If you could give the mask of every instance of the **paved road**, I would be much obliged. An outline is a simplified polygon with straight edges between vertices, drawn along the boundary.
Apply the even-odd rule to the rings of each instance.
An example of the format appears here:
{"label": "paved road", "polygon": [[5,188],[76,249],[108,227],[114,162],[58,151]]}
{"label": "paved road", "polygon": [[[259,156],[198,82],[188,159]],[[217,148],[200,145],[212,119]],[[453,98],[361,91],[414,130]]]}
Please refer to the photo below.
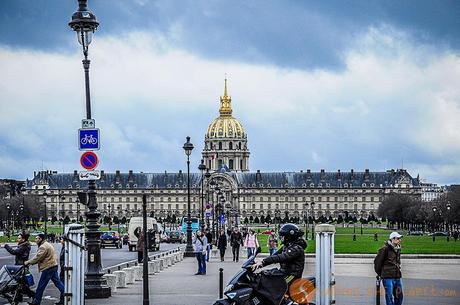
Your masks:
{"label": "paved road", "polygon": [[[129,247],[125,246],[121,249],[109,248],[101,249],[102,260],[103,264],[103,268],[113,266],[124,262],[133,260],[137,260],[137,252],[129,252],[128,248]],[[10,264],[14,264],[14,256],[10,255],[3,247],[0,250],[0,268],[4,265]],[[58,295],[57,290],[51,282],[46,290],[44,295],[53,298],[50,300],[54,300]],[[177,248],[180,244],[168,244],[164,243],[160,245],[160,252],[166,251],[168,250]],[[39,275],[38,270],[36,265],[30,268],[32,274],[33,274],[36,285],[39,279]],[[58,242],[53,244],[58,255],[60,252],[61,246]],[[36,252],[37,248],[34,244],[32,248],[30,257],[31,259]],[[0,304],[4,304],[4,300],[0,297]],[[149,254],[154,254],[159,252],[149,252]],[[54,303],[54,302],[49,301],[49,305]],[[43,304],[48,304],[44,301]]]}
{"label": "paved road", "polygon": [[[217,259],[212,259],[208,265],[206,276],[197,276],[193,275],[197,270],[196,259],[188,258],[156,275],[149,277],[150,299],[151,304],[164,305],[195,305],[212,304],[218,296],[218,268],[224,268],[224,283],[228,282],[231,277],[239,270],[242,262],[234,263],[227,257],[226,261],[222,263]],[[449,305],[460,304],[460,282],[457,277],[460,269],[460,260],[424,260],[412,259],[403,261],[405,305],[421,305],[444,304]],[[337,283],[335,290],[337,304],[370,304],[375,304],[375,279],[373,269],[372,259],[344,259],[336,259],[336,275]],[[86,305],[111,305],[142,304],[142,281],[136,283],[120,290],[107,300],[87,300]],[[303,275],[314,274],[314,260],[308,257]],[[382,294],[382,304],[386,304]]]}

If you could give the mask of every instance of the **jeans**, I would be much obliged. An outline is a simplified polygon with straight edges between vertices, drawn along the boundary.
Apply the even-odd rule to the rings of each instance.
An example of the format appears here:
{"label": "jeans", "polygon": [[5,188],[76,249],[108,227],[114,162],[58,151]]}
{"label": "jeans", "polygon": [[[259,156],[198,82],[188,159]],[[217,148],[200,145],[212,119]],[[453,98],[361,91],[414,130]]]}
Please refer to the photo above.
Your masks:
{"label": "jeans", "polygon": [[248,247],[247,249],[247,253],[248,259],[252,256],[253,256],[255,252],[255,248],[253,247]]}
{"label": "jeans", "polygon": [[277,249],[278,248],[270,248],[269,250],[270,256],[276,253]]}
{"label": "jeans", "polygon": [[232,246],[233,260],[234,262],[236,258],[236,261],[240,260],[239,259],[239,252],[240,246],[238,245],[236,246]]}
{"label": "jeans", "polygon": [[196,255],[198,263],[198,273],[205,274],[206,274],[206,262],[205,255],[201,252],[197,252]]}
{"label": "jeans", "polygon": [[400,279],[391,278],[387,278],[382,280],[385,290],[385,294],[386,304],[389,305],[401,305],[403,300],[403,293],[402,280]]}
{"label": "jeans", "polygon": [[40,304],[43,296],[44,291],[50,280],[51,280],[61,293],[61,299],[62,299],[64,291],[64,286],[60,279],[59,280],[58,271],[57,273],[58,267],[56,266],[50,268],[43,271],[42,271],[39,282],[37,286],[37,287],[33,304]]}

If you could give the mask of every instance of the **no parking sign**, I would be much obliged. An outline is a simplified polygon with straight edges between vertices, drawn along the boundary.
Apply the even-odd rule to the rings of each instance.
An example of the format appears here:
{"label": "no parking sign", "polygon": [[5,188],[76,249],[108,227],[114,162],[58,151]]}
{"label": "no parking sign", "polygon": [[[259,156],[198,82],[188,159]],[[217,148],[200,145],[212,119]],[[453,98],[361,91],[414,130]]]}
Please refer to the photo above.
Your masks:
{"label": "no parking sign", "polygon": [[97,155],[93,152],[90,151],[83,153],[80,159],[80,162],[83,168],[87,170],[92,170],[96,168],[98,164],[99,161]]}

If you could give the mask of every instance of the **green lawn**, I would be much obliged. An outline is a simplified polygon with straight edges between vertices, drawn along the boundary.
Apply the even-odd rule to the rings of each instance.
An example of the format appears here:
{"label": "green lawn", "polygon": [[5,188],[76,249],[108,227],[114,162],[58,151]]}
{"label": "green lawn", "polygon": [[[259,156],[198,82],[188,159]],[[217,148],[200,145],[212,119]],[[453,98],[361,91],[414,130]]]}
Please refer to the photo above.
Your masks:
{"label": "green lawn", "polygon": [[[338,228],[335,237],[335,253],[340,254],[346,253],[367,254],[375,254],[388,237],[391,230],[364,228],[362,236],[360,233],[360,228],[356,227],[356,241],[353,241],[353,227],[349,228]],[[460,240],[456,242],[451,238],[449,243],[446,237],[437,236],[434,243],[431,236],[404,236],[402,240],[402,253],[407,254],[460,254]],[[259,243],[262,248],[262,252],[268,252],[267,245],[267,241],[268,235],[262,234],[258,234]],[[315,241],[308,240],[308,245],[306,253],[315,253]],[[377,231],[379,240],[375,242],[373,234]],[[310,232],[309,237],[312,237]]]}
{"label": "green lawn", "polygon": [[[59,235],[62,233],[62,227],[58,225],[48,225],[47,229],[49,234],[52,233]],[[8,242],[7,235],[6,237],[6,232],[4,232],[5,236],[1,236],[0,239],[0,243],[3,243]],[[16,233],[10,237],[10,242],[15,242],[17,237]],[[109,231],[109,227],[105,225],[100,227],[101,231]],[[114,224],[111,228],[112,231],[117,231],[118,227]],[[121,227],[120,226],[120,231],[123,235],[126,231],[126,229]],[[44,232],[44,227],[42,226],[41,228],[36,231],[39,231]],[[30,241],[35,241],[34,237],[31,237]],[[34,230],[30,230],[31,233]]]}

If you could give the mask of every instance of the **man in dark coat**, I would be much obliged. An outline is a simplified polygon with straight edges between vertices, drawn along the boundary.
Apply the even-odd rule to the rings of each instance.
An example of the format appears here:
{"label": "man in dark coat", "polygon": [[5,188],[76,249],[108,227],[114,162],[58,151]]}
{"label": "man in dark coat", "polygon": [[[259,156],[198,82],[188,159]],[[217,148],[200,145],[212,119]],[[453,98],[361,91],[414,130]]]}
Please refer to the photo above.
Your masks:
{"label": "man in dark coat", "polygon": [[23,232],[18,235],[17,242],[18,246],[16,248],[12,248],[9,244],[5,244],[4,248],[11,254],[15,256],[15,265],[23,265],[26,260],[28,260],[31,248],[31,246],[28,240],[29,238],[29,234],[25,232]]}
{"label": "man in dark coat", "polygon": [[239,251],[240,247],[243,243],[243,238],[241,232],[240,233],[238,227],[235,227],[233,231],[230,236],[230,244],[232,248],[233,257],[233,261],[239,262]]}
{"label": "man in dark coat", "polygon": [[403,290],[401,278],[402,278],[401,270],[400,249],[400,243],[402,235],[397,232],[392,232],[390,235],[389,240],[385,243],[383,247],[379,249],[378,253],[374,260],[374,270],[381,279],[385,288],[385,297],[387,305],[401,305],[403,300]]}

